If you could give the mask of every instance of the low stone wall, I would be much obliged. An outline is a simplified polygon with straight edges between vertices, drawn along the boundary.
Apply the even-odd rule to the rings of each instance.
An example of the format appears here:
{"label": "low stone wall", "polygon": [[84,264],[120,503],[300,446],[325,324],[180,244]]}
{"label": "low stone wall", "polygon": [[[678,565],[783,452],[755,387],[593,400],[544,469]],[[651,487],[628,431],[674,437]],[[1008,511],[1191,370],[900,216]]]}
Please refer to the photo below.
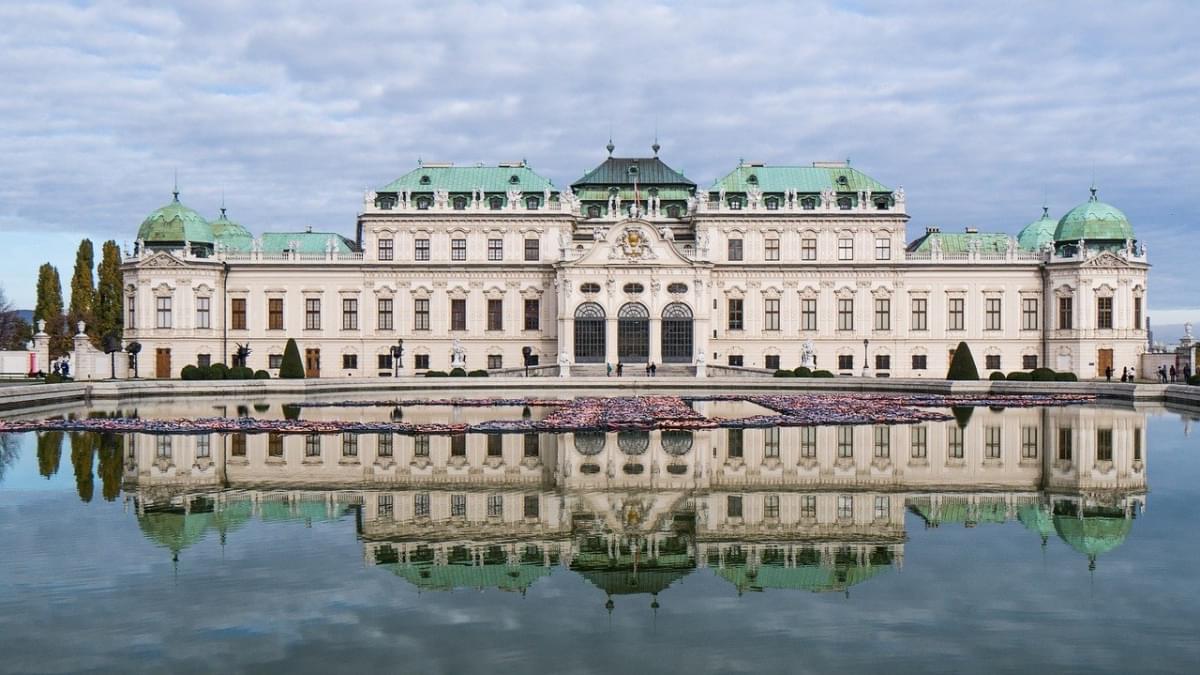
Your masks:
{"label": "low stone wall", "polygon": [[584,394],[613,391],[634,394],[674,394],[726,392],[852,392],[956,394],[1032,394],[1061,393],[1097,395],[1102,400],[1132,405],[1142,403],[1167,404],[1200,411],[1200,387],[1176,384],[1129,384],[1100,382],[1052,383],[995,381],[955,382],[927,379],[707,377],[610,378],[601,376],[545,379],[541,377],[436,378],[414,377],[374,380],[325,379],[311,380],[260,380],[187,382],[176,380],[113,380],[44,385],[17,385],[0,388],[0,410],[16,410],[89,400],[137,400],[193,397],[230,397],[254,399],[272,396],[294,396],[298,400],[326,397],[337,394],[374,394],[381,398],[419,391],[449,397],[466,393],[483,394],[493,391],[525,391],[534,396],[558,391]]}

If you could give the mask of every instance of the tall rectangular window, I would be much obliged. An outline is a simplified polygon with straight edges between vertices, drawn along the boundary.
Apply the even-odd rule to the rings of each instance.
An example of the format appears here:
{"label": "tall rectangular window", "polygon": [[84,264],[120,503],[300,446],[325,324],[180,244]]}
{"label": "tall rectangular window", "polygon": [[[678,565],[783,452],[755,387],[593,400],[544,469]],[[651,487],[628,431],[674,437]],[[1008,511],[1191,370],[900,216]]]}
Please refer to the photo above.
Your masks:
{"label": "tall rectangular window", "polygon": [[394,365],[392,354],[388,353],[386,354],[377,354],[377,370],[384,371],[392,370]]}
{"label": "tall rectangular window", "polygon": [[487,356],[487,369],[492,370],[503,368],[503,356],[498,354],[493,354]]}
{"label": "tall rectangular window", "polygon": [[503,454],[503,435],[498,433],[490,433],[485,435],[487,440],[486,447],[486,453],[488,457],[501,457]]}
{"label": "tall rectangular window", "polygon": [[498,331],[503,330],[503,300],[499,299],[487,299],[487,330],[492,331]]}
{"label": "tall rectangular window", "polygon": [[231,329],[236,330],[245,330],[247,326],[247,306],[246,299],[242,298],[233,298],[231,301]]}
{"label": "tall rectangular window", "polygon": [[1096,431],[1097,461],[1112,461],[1113,455],[1113,429],[1109,428],[1101,428]]}
{"label": "tall rectangular window", "polygon": [[465,494],[452,494],[451,496],[450,513],[451,517],[461,518],[466,516],[466,508],[467,500]]}
{"label": "tall rectangular window", "polygon": [[765,238],[764,259],[768,261],[780,261],[780,239],[776,238]]}
{"label": "tall rectangular window", "polygon": [[890,299],[884,298],[875,298],[875,312],[874,329],[877,331],[887,331],[891,330],[890,319]]}
{"label": "tall rectangular window", "polygon": [[840,458],[852,458],[854,455],[854,426],[837,426],[837,456]]}
{"label": "tall rectangular window", "polygon": [[927,322],[928,316],[928,300],[925,298],[913,298],[911,302],[911,325],[910,329],[914,331],[924,331],[928,330],[928,326]]}
{"label": "tall rectangular window", "polygon": [[540,240],[536,239],[524,239],[524,261],[538,261],[540,258]]}
{"label": "tall rectangular window", "polygon": [[800,456],[803,458],[815,458],[817,451],[817,427],[799,427],[800,439]]}
{"label": "tall rectangular window", "polygon": [[917,459],[923,459],[927,457],[928,448],[927,445],[928,431],[927,426],[913,426],[910,430],[910,445],[911,457]]}
{"label": "tall rectangular window", "polygon": [[430,505],[430,495],[427,493],[418,493],[414,495],[414,516],[418,518],[429,518],[431,510]]}
{"label": "tall rectangular window", "polygon": [[503,261],[503,239],[488,239],[487,244],[487,253],[489,261]]}
{"label": "tall rectangular window", "polygon": [[426,238],[419,238],[414,240],[414,261],[430,261],[430,239]]}
{"label": "tall rectangular window", "polygon": [[387,495],[379,495],[377,500],[378,508],[378,517],[385,519],[392,518],[394,514],[394,496],[389,494]]}
{"label": "tall rectangular window", "polygon": [[523,499],[523,516],[528,519],[534,519],[539,518],[540,512],[540,500],[539,495],[536,494],[532,495],[525,495]]}
{"label": "tall rectangular window", "polygon": [[963,459],[965,450],[964,445],[964,429],[954,424],[947,425],[947,456],[951,459]]}
{"label": "tall rectangular window", "polygon": [[1096,324],[1098,329],[1109,329],[1113,328],[1113,297],[1097,297],[1097,320]]}
{"label": "tall rectangular window", "polygon": [[780,299],[776,298],[764,298],[765,317],[764,330],[776,331],[780,330]]}
{"label": "tall rectangular window", "polygon": [[394,436],[390,433],[379,433],[377,436],[377,457],[392,457],[394,449]]}
{"label": "tall rectangular window", "polygon": [[451,456],[465,456],[467,447],[467,437],[465,433],[451,434]]}
{"label": "tall rectangular window", "polygon": [[1057,326],[1059,330],[1071,330],[1073,327],[1073,298],[1069,297],[1061,297],[1058,301],[1058,322]]}
{"label": "tall rectangular window", "polygon": [[[196,328],[201,329],[207,329],[211,328],[211,299],[207,297],[196,297]],[[242,304],[241,322],[242,321],[241,329],[245,329],[245,311],[244,300],[237,299],[233,300],[235,309],[239,300]],[[231,328],[238,329],[236,312],[235,311]]]}
{"label": "tall rectangular window", "polygon": [[780,499],[779,495],[766,495],[764,499],[764,516],[769,519],[778,519],[780,511]]}
{"label": "tall rectangular window", "polygon": [[467,256],[466,253],[467,252],[466,239],[461,238],[451,239],[451,260],[456,261],[465,261]]}
{"label": "tall rectangular window", "polygon": [[948,298],[948,317],[947,330],[965,330],[965,298]]}
{"label": "tall rectangular window", "polygon": [[1072,429],[1069,427],[1060,427],[1058,430],[1057,456],[1059,461],[1071,461],[1073,458],[1073,440]]}
{"label": "tall rectangular window", "polygon": [[730,298],[728,301],[728,330],[742,330],[744,326],[743,315],[743,300],[739,298]]}
{"label": "tall rectangular window", "polygon": [[1001,298],[985,298],[985,330],[1002,330],[1001,303]]}
{"label": "tall rectangular window", "polygon": [[854,328],[854,302],[852,298],[840,298],[838,301],[838,330],[843,331],[852,331]]}
{"label": "tall rectangular window", "polygon": [[172,297],[156,297],[156,328],[172,328]]}
{"label": "tall rectangular window", "polygon": [[127,317],[126,315],[126,328],[131,330],[136,328],[136,296],[130,296],[126,298]]}
{"label": "tall rectangular window", "polygon": [[803,298],[801,301],[801,330],[806,331],[815,331],[817,328],[817,300],[814,298]]}
{"label": "tall rectangular window", "polygon": [[778,458],[780,455],[781,441],[781,431],[780,427],[771,427],[763,430],[764,457],[769,458]]}
{"label": "tall rectangular window", "polygon": [[523,456],[527,458],[534,457],[540,456],[539,437],[537,433],[525,433],[523,440]]}
{"label": "tall rectangular window", "polygon": [[284,438],[283,434],[277,433],[270,433],[268,436],[268,457],[282,458],[284,455]]}
{"label": "tall rectangular window", "polygon": [[739,261],[743,260],[743,239],[728,239],[728,261]]}
{"label": "tall rectangular window", "polygon": [[854,259],[854,243],[852,238],[839,238],[838,243],[838,259],[841,261],[849,261]]}
{"label": "tall rectangular window", "polygon": [[524,330],[531,330],[535,331],[540,329],[540,300],[536,298],[528,298],[524,300]]}
{"label": "tall rectangular window", "polygon": [[358,457],[358,435],[353,433],[343,433],[342,444],[342,455],[345,457]]}
{"label": "tall rectangular window", "polygon": [[465,331],[467,327],[466,299],[458,298],[453,298],[451,301],[451,317],[450,330],[455,331]]}
{"label": "tall rectangular window", "polygon": [[430,330],[430,300],[425,298],[414,299],[414,313],[413,330]]}
{"label": "tall rectangular window", "polygon": [[923,354],[913,354],[911,358],[912,368],[914,370],[923,370],[927,369],[927,355]]}
{"label": "tall rectangular window", "polygon": [[728,456],[732,458],[739,458],[743,456],[744,445],[743,441],[744,437],[743,429],[737,428],[727,429]]}
{"label": "tall rectangular window", "polygon": [[985,429],[985,458],[990,459],[1001,459],[1001,440],[1002,430],[1000,426],[987,426]]}
{"label": "tall rectangular window", "polygon": [[1143,297],[1134,297],[1133,299],[1134,319],[1132,328],[1135,330],[1141,330],[1143,327],[1142,313],[1143,313]]}
{"label": "tall rectangular window", "polygon": [[320,299],[310,298],[305,300],[305,330],[319,330],[321,327],[321,303]]}
{"label": "tall rectangular window", "polygon": [[817,242],[816,238],[803,238],[801,242],[801,259],[805,261],[815,261],[817,258]]}
{"label": "tall rectangular window", "polygon": [[1034,426],[1024,426],[1022,429],[1022,448],[1021,455],[1022,459],[1038,459],[1039,433],[1039,428]]}
{"label": "tall rectangular window", "polygon": [[230,452],[232,457],[245,457],[247,453],[247,434],[243,433],[235,433],[230,436]]}
{"label": "tall rectangular window", "polygon": [[414,457],[428,457],[430,454],[430,436],[426,434],[413,435],[413,451]]}
{"label": "tall rectangular window", "polygon": [[270,298],[268,301],[268,330],[284,330],[284,302],[282,298]]}
{"label": "tall rectangular window", "polygon": [[305,457],[321,457],[321,436],[318,434],[307,434],[305,440]]}
{"label": "tall rectangular window", "polygon": [[878,425],[873,428],[874,443],[873,446],[873,456],[877,458],[890,458],[890,431],[888,426],[884,425]]}
{"label": "tall rectangular window", "polygon": [[800,509],[802,518],[811,519],[815,519],[817,512],[817,506],[816,495],[802,495],[800,499]]}
{"label": "tall rectangular window", "polygon": [[196,437],[196,457],[201,458],[210,457],[211,451],[210,437],[207,435],[201,435]]}
{"label": "tall rectangular window", "polygon": [[394,329],[393,299],[388,298],[380,298],[378,301],[378,330],[389,331]]}
{"label": "tall rectangular window", "polygon": [[1038,330],[1039,326],[1039,302],[1037,298],[1022,298],[1022,330]]}
{"label": "tall rectangular window", "polygon": [[853,518],[853,510],[854,500],[853,495],[839,495],[837,499],[837,516],[839,520],[848,520]]}
{"label": "tall rectangular window", "polygon": [[487,516],[490,518],[499,518],[503,516],[503,495],[493,494],[488,496],[487,501]]}
{"label": "tall rectangular window", "polygon": [[394,239],[389,238],[379,240],[378,255],[380,261],[390,261],[394,259]]}
{"label": "tall rectangular window", "polygon": [[890,513],[890,496],[886,495],[877,495],[874,500],[874,520],[888,520]]}
{"label": "tall rectangular window", "polygon": [[342,330],[358,330],[358,300],[353,298],[343,298],[343,321]]}
{"label": "tall rectangular window", "polygon": [[891,240],[888,238],[876,238],[875,242],[876,260],[883,261],[890,260],[891,256]]}
{"label": "tall rectangular window", "polygon": [[739,495],[729,495],[727,498],[727,513],[729,518],[741,518],[743,514],[743,497]]}

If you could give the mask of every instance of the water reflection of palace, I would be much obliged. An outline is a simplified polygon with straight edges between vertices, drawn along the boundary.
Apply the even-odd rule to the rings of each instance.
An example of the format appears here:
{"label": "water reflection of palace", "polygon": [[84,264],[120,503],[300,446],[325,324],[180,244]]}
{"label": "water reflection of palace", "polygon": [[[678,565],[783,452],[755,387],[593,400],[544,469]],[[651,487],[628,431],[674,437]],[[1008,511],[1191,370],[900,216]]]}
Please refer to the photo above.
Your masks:
{"label": "water reflection of palace", "polygon": [[[125,485],[147,535],[177,553],[214,530],[223,536],[250,519],[320,521],[353,513],[367,563],[386,568],[422,589],[491,588],[522,591],[557,565],[577,572],[608,594],[657,593],[699,568],[709,568],[742,591],[786,588],[838,592],[904,563],[905,513],[913,513],[929,527],[1019,522],[1045,541],[1058,536],[1091,563],[1123,542],[1146,499],[1144,415],[1130,410],[1072,407],[1047,409],[973,410],[954,421],[914,425],[555,434],[482,434],[407,436],[386,434],[157,436],[134,434],[126,439]],[[460,410],[455,415],[495,418],[494,411]]]}

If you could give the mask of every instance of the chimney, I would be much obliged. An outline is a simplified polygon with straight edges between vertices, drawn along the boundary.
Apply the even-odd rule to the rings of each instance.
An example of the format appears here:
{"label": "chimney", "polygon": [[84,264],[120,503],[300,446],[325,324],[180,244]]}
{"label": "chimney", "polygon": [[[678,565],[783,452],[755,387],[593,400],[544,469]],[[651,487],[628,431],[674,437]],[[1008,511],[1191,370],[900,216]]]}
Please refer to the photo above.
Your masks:
{"label": "chimney", "polygon": [[979,231],[977,227],[966,227],[964,231],[968,234],[978,234]]}
{"label": "chimney", "polygon": [[926,226],[925,231],[926,235],[940,233],[940,226]]}

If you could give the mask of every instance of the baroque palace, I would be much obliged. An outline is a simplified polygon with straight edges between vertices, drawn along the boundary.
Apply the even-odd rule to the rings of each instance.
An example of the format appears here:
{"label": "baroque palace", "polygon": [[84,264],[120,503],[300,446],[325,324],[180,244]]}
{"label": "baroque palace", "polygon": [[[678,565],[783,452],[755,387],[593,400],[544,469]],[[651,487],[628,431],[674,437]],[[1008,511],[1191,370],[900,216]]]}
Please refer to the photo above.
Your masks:
{"label": "baroque palace", "polygon": [[1146,344],[1147,254],[1123,212],[1092,197],[1056,220],[1047,211],[1015,236],[967,229],[955,233],[931,227],[909,240],[905,191],[883,185],[845,162],[816,162],[809,166],[772,166],[744,161],[707,187],[700,187],[657,157],[621,158],[610,156],[564,190],[522,162],[470,167],[428,162],[366,195],[353,238],[312,229],[255,236],[224,213],[211,222],[176,199],[146,217],[123,264],[127,340],[141,342],[155,377],[177,377],[185,364],[232,363],[238,345],[252,348],[248,366],[277,374],[287,338],[297,339],[309,377],[379,377],[455,368],[500,370],[533,365],[567,374],[604,374],[607,364],[656,364],[667,373],[704,375],[712,366],[775,369],[808,365],[843,375],[943,377],[956,344],[968,341],[982,373],[1048,367],[1086,377],[1102,376],[1106,368],[1136,367]]}

